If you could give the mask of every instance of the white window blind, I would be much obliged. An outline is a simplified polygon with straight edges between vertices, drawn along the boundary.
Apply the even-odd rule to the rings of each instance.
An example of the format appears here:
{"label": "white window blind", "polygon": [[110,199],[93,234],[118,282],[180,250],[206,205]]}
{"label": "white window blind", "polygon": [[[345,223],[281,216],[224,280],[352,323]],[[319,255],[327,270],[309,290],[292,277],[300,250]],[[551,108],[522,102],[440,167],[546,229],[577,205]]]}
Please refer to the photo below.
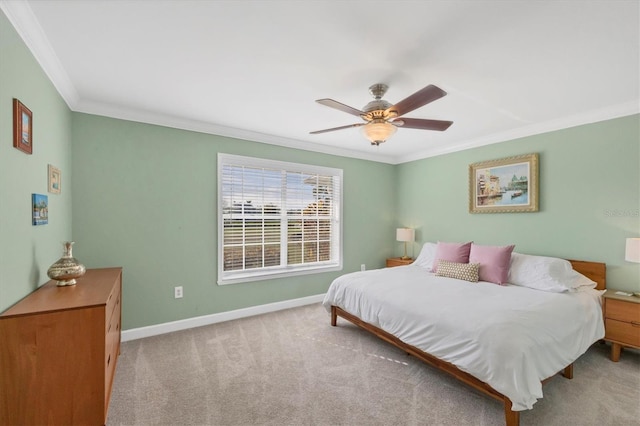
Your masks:
{"label": "white window blind", "polygon": [[340,270],[342,266],[341,244],[342,170],[331,168],[224,154],[218,154],[218,284],[227,284],[301,274]]}

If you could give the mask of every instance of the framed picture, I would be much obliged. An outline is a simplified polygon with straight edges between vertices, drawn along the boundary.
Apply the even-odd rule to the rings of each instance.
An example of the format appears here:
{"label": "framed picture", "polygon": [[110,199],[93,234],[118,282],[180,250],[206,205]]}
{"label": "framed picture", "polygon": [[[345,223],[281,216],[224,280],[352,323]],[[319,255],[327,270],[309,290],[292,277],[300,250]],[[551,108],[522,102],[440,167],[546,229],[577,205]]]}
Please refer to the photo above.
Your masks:
{"label": "framed picture", "polygon": [[32,194],[32,223],[34,226],[39,225],[44,225],[48,223],[48,196],[40,194]]}
{"label": "framed picture", "polygon": [[14,98],[13,101],[14,129],[13,146],[18,149],[28,154],[32,154],[33,134],[33,119],[32,112],[23,104],[19,100]]}
{"label": "framed picture", "polygon": [[61,173],[59,169],[49,164],[48,167],[48,192],[58,194],[61,192]]}
{"label": "framed picture", "polygon": [[501,213],[524,212],[538,212],[538,153],[523,155],[476,163],[469,165],[469,213]]}

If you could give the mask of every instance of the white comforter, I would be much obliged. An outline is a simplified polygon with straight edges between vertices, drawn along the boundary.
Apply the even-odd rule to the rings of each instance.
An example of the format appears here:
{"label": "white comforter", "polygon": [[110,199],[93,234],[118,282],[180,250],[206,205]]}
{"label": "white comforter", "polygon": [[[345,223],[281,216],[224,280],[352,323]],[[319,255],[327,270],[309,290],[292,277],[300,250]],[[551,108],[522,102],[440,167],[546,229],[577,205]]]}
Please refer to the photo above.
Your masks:
{"label": "white comforter", "polygon": [[473,375],[510,399],[514,411],[531,409],[536,400],[543,397],[541,381],[560,371],[573,362],[596,341],[604,337],[604,328],[599,291],[588,289],[571,293],[552,293],[512,285],[504,286],[484,282],[474,283],[437,276],[415,265],[397,267],[346,274],[333,281],[322,303],[328,310],[334,305],[430,354],[455,365],[461,370]]}

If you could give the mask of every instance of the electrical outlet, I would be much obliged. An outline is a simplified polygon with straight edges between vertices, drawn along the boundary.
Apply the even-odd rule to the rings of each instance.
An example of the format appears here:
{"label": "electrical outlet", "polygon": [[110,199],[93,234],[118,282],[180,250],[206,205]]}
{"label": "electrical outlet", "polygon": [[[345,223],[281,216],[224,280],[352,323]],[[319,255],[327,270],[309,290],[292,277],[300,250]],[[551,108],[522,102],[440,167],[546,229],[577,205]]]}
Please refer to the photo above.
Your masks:
{"label": "electrical outlet", "polygon": [[182,298],[183,296],[183,287],[181,286],[176,286],[178,287],[174,287],[174,298]]}
{"label": "electrical outlet", "polygon": [[361,271],[365,271],[366,270],[366,266],[365,264],[361,264]]}

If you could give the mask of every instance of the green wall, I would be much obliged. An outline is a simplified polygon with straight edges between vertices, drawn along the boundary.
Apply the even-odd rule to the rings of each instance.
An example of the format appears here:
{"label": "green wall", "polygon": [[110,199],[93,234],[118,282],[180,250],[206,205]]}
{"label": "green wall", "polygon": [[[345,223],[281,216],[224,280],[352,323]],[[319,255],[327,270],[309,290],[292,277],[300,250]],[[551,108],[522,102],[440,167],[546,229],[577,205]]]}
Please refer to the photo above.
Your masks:
{"label": "green wall", "polygon": [[[368,268],[381,267],[394,248],[393,226],[395,207],[392,202],[395,189],[395,167],[391,165],[309,152],[211,135],[84,114],[74,113],[73,118],[73,170],[74,174],[73,233],[76,242],[74,254],[88,267],[123,266],[123,328],[128,329],[324,293],[333,279],[342,273],[359,270],[363,262]],[[217,152],[342,168],[344,172],[344,268],[342,272],[326,273],[222,286],[217,285]],[[173,299],[173,287],[184,286],[184,299]]]}
{"label": "green wall", "polygon": [[[636,115],[528,137],[478,148],[398,165],[398,224],[416,228],[416,251],[425,241],[474,241],[479,244],[494,245],[515,244],[517,252],[605,262],[607,266],[608,287],[640,291],[640,265],[624,261],[625,237],[640,237],[640,117]],[[473,214],[468,213],[468,166],[472,163],[535,152],[539,153],[540,193],[539,203],[540,211],[531,213]]]}
{"label": "green wall", "polygon": [[[49,279],[46,274],[48,267],[62,256],[62,242],[72,238],[71,229],[72,216],[71,201],[71,112],[3,13],[0,11],[0,238],[0,313]],[[33,112],[33,152],[30,156],[13,147],[13,98],[17,98]],[[40,226],[31,226],[31,193],[48,194],[49,208],[49,224]],[[47,193],[48,163],[58,167],[62,174],[62,191],[60,195]]]}

